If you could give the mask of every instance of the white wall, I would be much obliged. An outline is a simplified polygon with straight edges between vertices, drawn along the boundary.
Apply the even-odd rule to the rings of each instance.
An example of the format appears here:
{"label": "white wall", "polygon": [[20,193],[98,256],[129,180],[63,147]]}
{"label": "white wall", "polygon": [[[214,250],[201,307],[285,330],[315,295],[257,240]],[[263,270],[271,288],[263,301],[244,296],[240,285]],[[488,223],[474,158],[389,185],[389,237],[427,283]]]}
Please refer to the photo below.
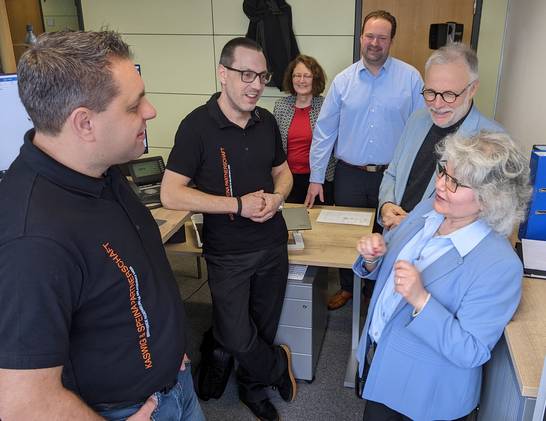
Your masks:
{"label": "white wall", "polygon": [[[158,110],[158,117],[149,123],[149,139],[152,154],[168,155],[173,143],[174,134],[182,118],[196,107],[206,102],[211,94],[220,89],[216,79],[216,68],[221,48],[231,38],[244,35],[248,27],[248,19],[242,12],[242,0],[115,0],[81,0],[85,29],[94,31],[106,26],[122,33],[125,40],[132,46],[136,62],[142,64],[142,74],[149,98]],[[352,62],[353,35],[355,8],[355,0],[289,0],[293,15],[293,26],[301,53],[316,57],[325,70],[330,82],[336,74]],[[267,88],[260,102],[261,106],[271,109],[277,96],[285,95],[275,88]]]}
{"label": "white wall", "polygon": [[505,126],[514,139],[520,142],[526,152],[530,150],[533,144],[546,144],[546,109],[545,105],[546,91],[545,73],[546,67],[546,26],[544,22],[546,15],[546,0],[509,0],[507,24],[498,96],[496,107],[496,119]]}

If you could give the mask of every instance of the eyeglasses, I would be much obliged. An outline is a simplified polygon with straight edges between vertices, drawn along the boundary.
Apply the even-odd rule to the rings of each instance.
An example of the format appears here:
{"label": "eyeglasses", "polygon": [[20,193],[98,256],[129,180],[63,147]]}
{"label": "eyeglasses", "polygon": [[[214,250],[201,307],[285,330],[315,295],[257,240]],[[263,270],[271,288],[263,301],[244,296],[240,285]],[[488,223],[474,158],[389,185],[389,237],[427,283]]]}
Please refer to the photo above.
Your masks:
{"label": "eyeglasses", "polygon": [[437,177],[440,178],[445,177],[445,186],[450,192],[455,193],[458,187],[471,188],[470,186],[465,185],[461,183],[455,178],[448,174],[445,165],[440,161],[438,161],[437,166],[437,170],[438,172]]}
{"label": "eyeglasses", "polygon": [[267,72],[267,71],[259,73],[249,70],[242,70],[223,65],[223,67],[233,71],[239,72],[241,77],[241,81],[245,83],[252,83],[258,76],[261,84],[265,84],[269,83],[272,77],[272,73]]}
{"label": "eyeglasses", "polygon": [[368,42],[372,42],[376,39],[378,43],[385,43],[389,41],[390,39],[390,37],[383,35],[377,35],[370,33],[366,33],[365,32],[364,37]]}
{"label": "eyeglasses", "polygon": [[458,94],[452,91],[437,92],[431,89],[423,89],[421,94],[427,102],[434,102],[437,96],[439,94],[443,101],[447,103],[452,103],[456,101],[458,97],[462,95],[474,81],[472,81]]}
{"label": "eyeglasses", "polygon": [[302,78],[306,80],[308,80],[313,79],[313,75],[309,74],[294,74],[293,73],[292,78],[297,80]]}

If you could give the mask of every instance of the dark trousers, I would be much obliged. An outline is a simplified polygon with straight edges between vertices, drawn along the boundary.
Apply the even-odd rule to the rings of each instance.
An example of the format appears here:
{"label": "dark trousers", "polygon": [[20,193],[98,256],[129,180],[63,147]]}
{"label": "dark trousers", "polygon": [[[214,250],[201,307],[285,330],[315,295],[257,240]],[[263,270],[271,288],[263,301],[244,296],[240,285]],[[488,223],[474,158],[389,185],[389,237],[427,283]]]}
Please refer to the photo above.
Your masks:
{"label": "dark trousers", "polygon": [[[379,188],[383,177],[383,173],[369,173],[348,165],[342,161],[338,160],[335,171],[334,182],[334,198],[336,206],[343,206],[369,208],[377,209]],[[352,270],[346,269],[340,269],[340,283],[341,289],[352,293],[353,289],[353,274]],[[374,220],[374,232],[382,232],[382,228]]]}
{"label": "dark trousers", "polygon": [[[293,186],[291,191],[286,201],[290,203],[294,203],[303,204],[307,195],[309,184],[309,180],[310,174],[293,174]],[[324,199],[324,203],[320,202],[320,198],[317,198],[315,203],[319,205],[332,205],[334,202],[333,187],[333,183],[325,180],[323,187]]]}
{"label": "dark trousers", "polygon": [[237,373],[240,397],[248,401],[257,402],[267,397],[264,387],[272,384],[279,380],[286,368],[286,362],[280,348],[273,346],[284,299],[288,272],[288,257],[286,244],[258,251],[241,254],[219,255],[205,255],[208,272],[208,280],[212,296],[213,312],[213,331],[215,339],[229,352],[235,357],[239,364]]}
{"label": "dark trousers", "polygon": [[[372,401],[366,401],[366,404],[363,416],[363,421],[412,421],[411,418],[399,413],[380,403]],[[477,411],[472,411],[469,415],[459,418],[453,421],[467,421],[474,420],[475,412]]]}

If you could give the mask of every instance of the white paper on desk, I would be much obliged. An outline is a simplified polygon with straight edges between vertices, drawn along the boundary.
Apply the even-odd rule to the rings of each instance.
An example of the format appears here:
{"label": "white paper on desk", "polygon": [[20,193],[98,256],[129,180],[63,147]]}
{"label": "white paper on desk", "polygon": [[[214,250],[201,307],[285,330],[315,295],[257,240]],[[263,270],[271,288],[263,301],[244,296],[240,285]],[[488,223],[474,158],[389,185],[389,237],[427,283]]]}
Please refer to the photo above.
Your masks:
{"label": "white paper on desk", "polygon": [[546,241],[535,240],[527,239],[522,239],[522,246],[524,267],[528,269],[539,270],[546,271]]}
{"label": "white paper on desk", "polygon": [[362,212],[348,211],[322,210],[321,211],[317,219],[317,222],[328,223],[345,224],[354,225],[369,226],[371,222],[372,213],[363,211]]}
{"label": "white paper on desk", "polygon": [[295,280],[303,280],[305,274],[308,267],[307,265],[301,265],[289,264],[288,279]]}

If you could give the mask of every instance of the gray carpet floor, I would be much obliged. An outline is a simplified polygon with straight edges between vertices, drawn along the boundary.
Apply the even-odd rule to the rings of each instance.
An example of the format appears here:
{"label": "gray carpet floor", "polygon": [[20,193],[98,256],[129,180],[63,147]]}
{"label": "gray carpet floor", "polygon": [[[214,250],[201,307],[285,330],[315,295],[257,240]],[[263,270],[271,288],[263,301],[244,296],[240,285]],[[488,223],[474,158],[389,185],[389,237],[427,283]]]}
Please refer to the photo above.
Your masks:
{"label": "gray carpet floor", "polygon": [[[328,325],[313,382],[298,381],[298,393],[294,402],[285,403],[274,390],[270,390],[271,401],[276,407],[282,420],[361,420],[364,407],[364,401],[357,399],[353,389],[343,387],[343,382],[348,354],[350,349],[351,319],[351,303],[343,308],[329,313]],[[195,367],[200,357],[198,349],[203,333],[211,325],[212,311],[210,293],[206,280],[206,264],[202,261],[203,273],[199,280],[196,258],[177,255],[169,258],[178,283],[190,324],[190,355]],[[255,419],[249,410],[239,401],[235,377],[233,373],[223,395],[219,400],[200,401],[207,420],[251,420]],[[329,293],[335,292],[338,288],[338,270],[330,269],[328,273]]]}

